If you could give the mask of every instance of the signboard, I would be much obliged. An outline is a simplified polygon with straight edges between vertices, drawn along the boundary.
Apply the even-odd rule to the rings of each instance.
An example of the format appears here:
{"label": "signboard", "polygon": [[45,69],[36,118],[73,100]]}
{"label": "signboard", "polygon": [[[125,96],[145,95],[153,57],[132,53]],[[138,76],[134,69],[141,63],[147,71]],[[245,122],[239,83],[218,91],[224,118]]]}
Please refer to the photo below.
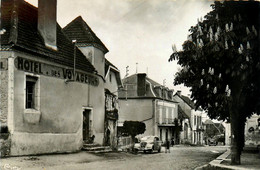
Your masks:
{"label": "signboard", "polygon": [[98,86],[99,82],[99,81],[98,77],[91,74],[80,72],[76,71],[74,76],[74,72],[73,69],[71,69],[60,67],[55,66],[48,64],[43,63],[38,61],[35,61],[20,57],[17,57],[15,60],[15,67],[19,70],[21,70],[47,76],[54,77],[58,78],[65,79],[82,83],[89,84],[94,86]]}
{"label": "signboard", "polygon": [[0,70],[7,70],[8,68],[8,64],[7,59],[0,59]]}

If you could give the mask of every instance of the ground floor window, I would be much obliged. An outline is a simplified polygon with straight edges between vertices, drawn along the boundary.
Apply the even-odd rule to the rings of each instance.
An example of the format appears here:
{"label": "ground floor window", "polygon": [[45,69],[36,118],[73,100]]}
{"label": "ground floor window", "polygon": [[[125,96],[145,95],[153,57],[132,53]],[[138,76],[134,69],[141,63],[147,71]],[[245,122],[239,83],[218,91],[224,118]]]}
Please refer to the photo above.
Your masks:
{"label": "ground floor window", "polygon": [[36,85],[38,78],[36,77],[30,76],[26,76],[26,108],[29,109],[36,109],[36,96],[35,98],[36,90]]}

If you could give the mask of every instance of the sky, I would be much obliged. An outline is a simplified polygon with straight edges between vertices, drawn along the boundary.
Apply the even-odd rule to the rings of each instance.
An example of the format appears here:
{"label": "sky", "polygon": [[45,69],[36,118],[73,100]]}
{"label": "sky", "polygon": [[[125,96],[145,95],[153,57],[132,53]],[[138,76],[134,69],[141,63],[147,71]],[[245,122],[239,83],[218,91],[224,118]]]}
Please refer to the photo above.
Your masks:
{"label": "sky", "polygon": [[[77,17],[81,16],[110,51],[104,56],[117,67],[121,73],[121,78],[124,78],[126,74],[126,67],[129,66],[129,75],[137,73],[147,73],[148,77],[163,85],[163,81],[169,89],[181,90],[184,95],[190,93],[188,89],[183,86],[174,86],[173,83],[175,74],[180,66],[177,65],[177,61],[167,62],[172,52],[172,45],[176,44],[177,49],[180,50],[183,42],[187,39],[188,31],[191,26],[196,25],[198,18],[205,16],[208,12],[212,10],[210,6],[213,2],[208,0],[74,0],[57,0],[57,20],[61,27],[65,27],[70,22]],[[37,7],[38,0],[25,0]]]}

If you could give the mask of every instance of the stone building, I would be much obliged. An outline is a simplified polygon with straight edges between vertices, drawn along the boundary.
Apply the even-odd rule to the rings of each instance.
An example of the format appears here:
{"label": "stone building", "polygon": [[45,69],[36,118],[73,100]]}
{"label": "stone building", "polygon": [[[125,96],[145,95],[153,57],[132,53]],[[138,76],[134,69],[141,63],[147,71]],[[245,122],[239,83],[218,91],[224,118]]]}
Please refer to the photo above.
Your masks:
{"label": "stone building", "polygon": [[118,102],[117,98],[118,94],[118,90],[122,85],[122,83],[120,75],[120,71],[110,62],[105,58],[105,54],[109,51],[106,47],[87,24],[80,15],[62,29],[64,32],[72,41],[75,40],[76,45],[94,67],[95,67],[98,74],[103,80],[102,84],[103,88],[103,95],[105,96],[104,101],[105,116],[104,125],[104,137],[103,141],[104,145],[112,146],[112,148],[116,148],[117,141],[116,136],[117,138],[117,130],[116,126],[118,118]]}
{"label": "stone building", "polygon": [[123,79],[124,91],[119,91],[119,104],[120,108],[119,127],[122,127],[124,121],[138,121],[146,123],[146,130],[143,136],[150,135],[154,135],[159,137],[163,141],[169,140],[173,138],[177,141],[179,140],[179,136],[177,133],[177,128],[181,123],[178,117],[178,104],[173,98],[173,91],[149,78],[146,74],[142,73],[138,73],[127,77]]}
{"label": "stone building", "polygon": [[[101,41],[96,37],[94,33],[90,36],[96,38],[94,42],[83,44],[78,40],[73,43],[69,37],[56,21],[56,0],[39,0],[37,8],[22,0],[1,0],[1,24],[0,29],[2,29],[0,58],[1,66],[0,76],[1,84],[0,115],[1,127],[8,135],[3,141],[9,148],[0,151],[2,155],[21,155],[64,152],[70,152],[80,150],[84,142],[94,135],[96,143],[103,145],[105,140],[105,61],[104,56],[108,51]],[[88,57],[92,57],[92,61],[88,60]]]}

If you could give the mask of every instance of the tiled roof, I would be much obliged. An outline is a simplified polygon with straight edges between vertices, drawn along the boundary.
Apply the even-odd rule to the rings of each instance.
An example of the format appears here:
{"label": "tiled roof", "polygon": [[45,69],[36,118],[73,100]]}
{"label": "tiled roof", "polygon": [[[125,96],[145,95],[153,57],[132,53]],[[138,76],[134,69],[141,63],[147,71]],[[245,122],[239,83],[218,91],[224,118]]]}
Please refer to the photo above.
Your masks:
{"label": "tiled roof", "polygon": [[82,18],[81,16],[80,16],[76,18],[66,26],[62,29],[71,40],[77,40],[77,44],[88,45],[86,46],[91,45],[96,46],[96,47],[101,49],[105,53],[109,52],[108,51],[108,50],[104,44],[102,42],[96,35],[92,30]]}
{"label": "tiled roof", "polygon": [[189,118],[189,116],[184,112],[180,106],[179,104],[178,106],[178,117],[181,118]]}
{"label": "tiled roof", "polygon": [[[46,48],[44,41],[37,29],[38,17],[38,12],[37,8],[26,2],[22,0],[2,0],[1,7],[1,29],[5,29],[7,31],[1,37],[1,45],[6,46],[13,45],[12,49],[14,49],[34,54],[36,56],[49,61],[60,64],[70,67],[73,67],[74,63],[74,46],[70,40],[66,36],[63,32],[60,26],[57,23],[57,51]],[[93,72],[96,70],[93,66],[80,51],[81,50],[76,49],[76,68],[88,72]]]}

